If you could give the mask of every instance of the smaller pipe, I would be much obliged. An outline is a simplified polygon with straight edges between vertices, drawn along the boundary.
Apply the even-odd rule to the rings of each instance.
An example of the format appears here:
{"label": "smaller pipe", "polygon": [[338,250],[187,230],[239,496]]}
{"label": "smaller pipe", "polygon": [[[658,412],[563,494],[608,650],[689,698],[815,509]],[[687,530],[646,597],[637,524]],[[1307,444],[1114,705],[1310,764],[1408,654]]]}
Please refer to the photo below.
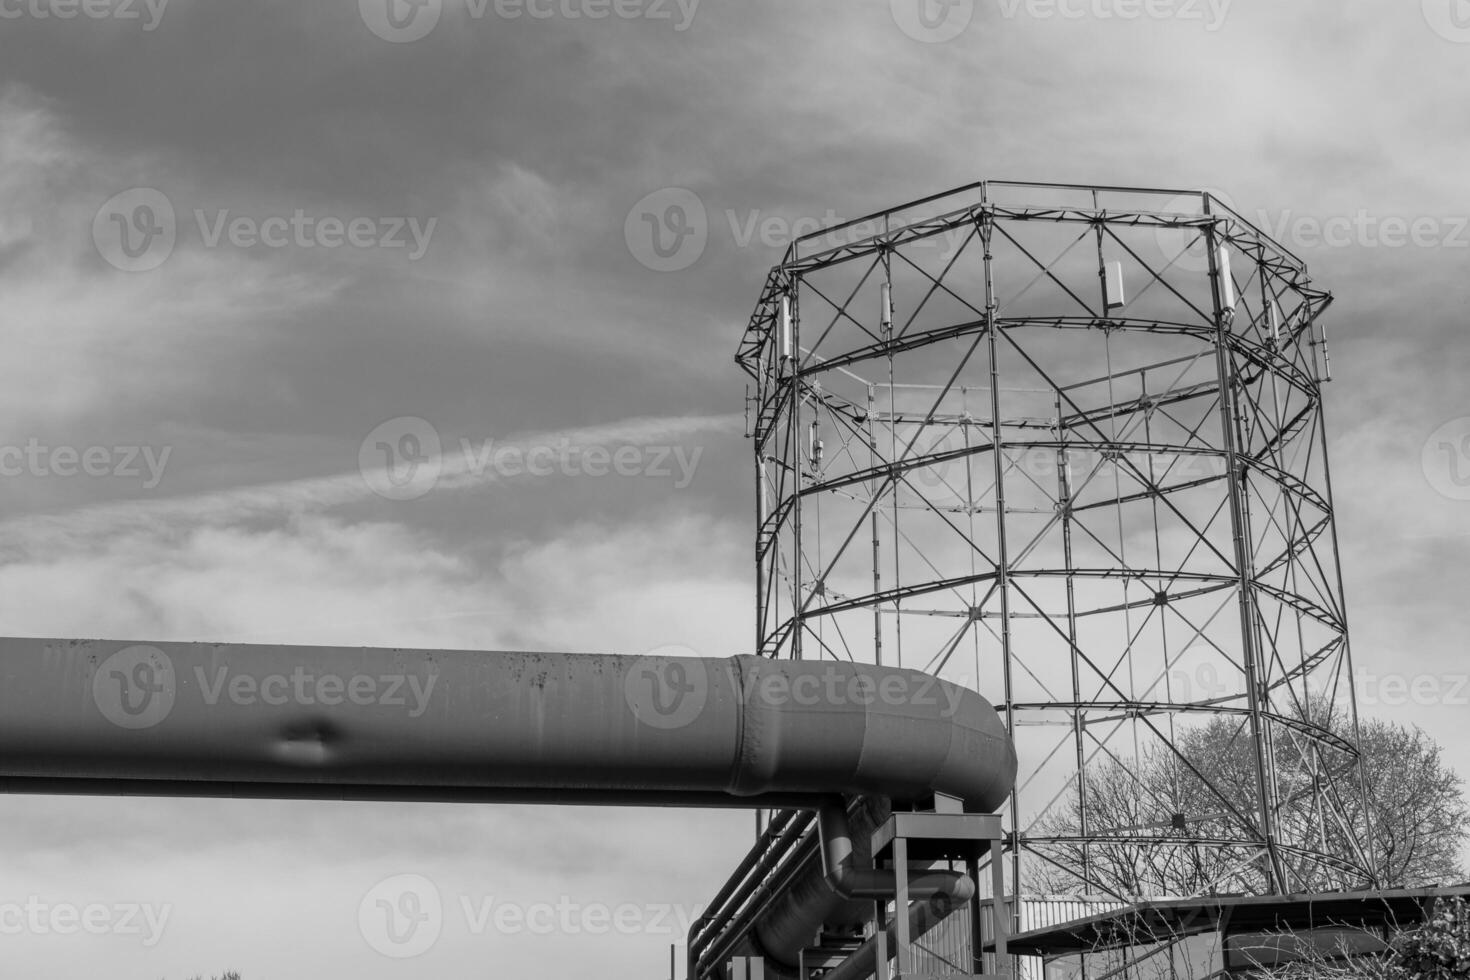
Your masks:
{"label": "smaller pipe", "polygon": [[[731,877],[690,930],[687,943],[691,978],[699,973],[699,966],[727,935],[748,925],[756,910],[748,905],[752,896],[760,890],[771,886],[771,876],[786,868],[789,877],[790,868],[784,863],[811,823],[811,813],[800,810],[782,811],[789,819],[782,825],[780,835],[752,848],[741,865],[745,870]],[[723,942],[719,955],[726,955],[735,938]],[[725,928],[716,933],[712,928],[723,920]]]}
{"label": "smaller pipe", "polygon": [[[690,980],[698,980],[744,941],[750,954],[763,957],[768,973],[779,978],[793,977],[799,949],[809,943],[841,905],[852,900],[893,898],[897,890],[896,870],[857,866],[851,821],[844,798],[830,795],[817,804],[817,847],[821,868],[813,868],[815,881],[804,887],[805,897],[762,913],[747,903],[756,883],[749,875],[725,906],[743,906],[717,935],[709,935],[710,929],[720,917],[713,908],[691,930],[689,948]],[[910,879],[909,934],[916,939],[931,929],[935,924],[974,896],[975,884],[962,871],[925,871]],[[866,968],[855,976],[871,976],[876,956],[876,940],[869,940],[840,969]],[[889,948],[893,948],[898,932],[896,922],[890,929]],[[804,820],[787,829],[805,828]]]}
{"label": "smaller pipe", "polygon": [[[846,808],[839,799],[824,802],[818,810],[818,822],[825,879],[835,893],[844,899],[888,898],[894,895],[897,887],[897,874],[893,869],[855,868],[852,859],[853,848]],[[909,881],[910,894],[916,899],[929,899],[962,891],[969,879],[958,871],[931,871]]]}
{"label": "smaller pipe", "polygon": [[[764,830],[721,889],[706,907],[707,911],[702,915],[696,924],[696,932],[700,924],[718,917],[718,912],[738,891],[743,895],[748,889],[743,887],[748,877],[759,878],[774,855],[784,853],[789,843],[786,838],[793,821],[799,816],[805,816],[804,811],[787,809],[780,811]],[[794,827],[794,833],[798,835],[806,827],[804,822]],[[736,898],[734,904],[738,907],[744,898]],[[759,865],[763,869],[751,874],[752,869]]]}
{"label": "smaller pipe", "polygon": [[[911,936],[916,942],[962,905],[974,897],[975,891],[973,882],[962,876],[958,887],[947,895],[936,894],[927,900],[912,902],[909,908],[909,924]],[[874,936],[866,941],[845,960],[824,974],[822,980],[866,980],[876,972],[878,937]],[[896,949],[898,926],[896,919],[884,932],[887,949]]]}

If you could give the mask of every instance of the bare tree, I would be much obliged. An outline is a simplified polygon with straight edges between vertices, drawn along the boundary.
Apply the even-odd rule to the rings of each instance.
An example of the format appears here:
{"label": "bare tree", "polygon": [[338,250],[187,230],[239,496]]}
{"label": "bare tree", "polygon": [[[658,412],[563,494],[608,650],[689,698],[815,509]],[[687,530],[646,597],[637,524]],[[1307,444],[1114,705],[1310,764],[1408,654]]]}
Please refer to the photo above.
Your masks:
{"label": "bare tree", "polygon": [[[1133,760],[1108,759],[1085,769],[1085,800],[1074,788],[1035,823],[1035,835],[1077,837],[1085,822],[1089,835],[1111,838],[1098,842],[1067,841],[1057,846],[1055,863],[1035,869],[1044,891],[1105,891],[1124,896],[1265,890],[1264,869],[1238,850],[1213,846],[1214,839],[1254,831],[1257,803],[1255,751],[1244,718],[1218,717],[1176,737],[1174,748],[1156,747]],[[1359,736],[1367,795],[1357,792],[1357,781],[1321,778],[1355,764],[1351,755],[1289,726],[1273,725],[1269,745],[1284,776],[1272,805],[1281,836],[1303,852],[1288,851],[1284,857],[1293,890],[1316,890],[1336,885],[1305,852],[1350,855],[1371,867],[1380,886],[1446,883],[1463,877],[1458,855],[1470,831],[1470,809],[1460,791],[1461,779],[1445,762],[1439,746],[1418,729],[1375,720],[1362,723]],[[1301,717],[1330,730],[1346,730],[1342,713],[1326,700],[1301,705]],[[1129,841],[1157,836],[1200,842],[1194,846],[1154,849]],[[1328,785],[1349,786],[1318,806]]]}
{"label": "bare tree", "polygon": [[1440,746],[1418,729],[1373,721],[1363,727],[1362,742],[1379,877],[1384,883],[1401,885],[1449,883],[1464,879],[1465,872],[1460,863],[1460,852],[1470,830],[1470,813],[1461,792],[1461,778],[1444,762]]}

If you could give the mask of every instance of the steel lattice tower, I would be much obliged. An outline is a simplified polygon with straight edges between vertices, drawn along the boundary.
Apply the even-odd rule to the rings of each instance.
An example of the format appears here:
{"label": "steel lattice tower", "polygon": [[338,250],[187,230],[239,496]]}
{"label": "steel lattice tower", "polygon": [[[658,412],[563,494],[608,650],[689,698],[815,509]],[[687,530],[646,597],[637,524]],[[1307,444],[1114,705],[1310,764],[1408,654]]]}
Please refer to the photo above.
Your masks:
{"label": "steel lattice tower", "polygon": [[736,359],[754,380],[751,426],[758,468],[757,643],[763,656],[867,660],[922,669],[971,684],[1002,707],[1022,761],[1008,816],[1010,887],[1030,894],[1044,883],[1090,893],[1179,889],[1264,892],[1340,887],[1370,880],[1356,740],[1357,722],[1325,445],[1321,387],[1328,373],[1320,316],[1332,298],[1312,285],[1302,262],[1209,193],[984,181],[798,239],[769,275]]}

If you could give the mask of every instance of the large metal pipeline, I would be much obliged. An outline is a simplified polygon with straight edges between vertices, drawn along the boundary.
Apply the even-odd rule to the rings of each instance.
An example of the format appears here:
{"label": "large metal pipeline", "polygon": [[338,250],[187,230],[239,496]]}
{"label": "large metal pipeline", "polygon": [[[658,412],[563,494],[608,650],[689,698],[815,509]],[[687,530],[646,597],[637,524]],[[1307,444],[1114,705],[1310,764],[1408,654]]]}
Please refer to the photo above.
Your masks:
{"label": "large metal pipeline", "polygon": [[100,641],[0,638],[0,791],[15,792],[404,800],[473,800],[644,805],[813,806],[836,792],[920,802],[938,792],[960,799],[971,812],[991,812],[1008,794],[1016,769],[1015,751],[994,708],[973,691],[910,670],[838,662],[576,654]]}

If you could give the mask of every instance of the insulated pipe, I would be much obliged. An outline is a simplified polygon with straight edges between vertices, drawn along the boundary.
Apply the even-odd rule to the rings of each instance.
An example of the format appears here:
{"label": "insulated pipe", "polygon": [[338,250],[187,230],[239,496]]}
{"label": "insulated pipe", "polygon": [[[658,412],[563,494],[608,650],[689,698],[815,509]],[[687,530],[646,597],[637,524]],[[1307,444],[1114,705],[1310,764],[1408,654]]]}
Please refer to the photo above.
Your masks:
{"label": "insulated pipe", "polygon": [[876,795],[916,803],[937,792],[959,798],[971,812],[991,812],[1009,792],[1016,769],[1015,751],[995,710],[977,693],[915,671],[839,662],[671,657],[0,638],[0,791],[407,800],[474,800],[649,805],[813,806],[828,794]]}
{"label": "insulated pipe", "polygon": [[[747,946],[739,949],[739,955],[759,955],[781,966],[796,967],[801,950],[812,945],[814,938],[824,926],[848,920],[862,921],[871,917],[871,900],[892,898],[897,892],[897,871],[873,868],[866,847],[854,848],[854,836],[865,842],[877,825],[867,803],[858,806],[855,827],[841,798],[829,798],[818,807],[820,863],[797,877],[790,887],[754,921]],[[973,883],[961,872],[942,870],[913,873],[908,884],[916,917],[926,908],[953,908],[964,903],[973,892]],[[718,938],[707,946],[710,951],[723,944]],[[861,899],[869,900],[856,904],[856,916],[847,907]],[[743,929],[742,923],[731,922],[730,929]],[[912,935],[920,935],[918,917]]]}
{"label": "insulated pipe", "polygon": [[[860,899],[886,898],[896,894],[897,876],[895,870],[856,866],[854,862],[852,835],[845,805],[838,799],[821,804],[818,814],[824,878],[835,894],[844,899]],[[925,873],[909,881],[909,893],[915,901],[953,894],[965,887],[958,882],[968,882],[966,876],[959,872],[937,871]]]}
{"label": "insulated pipe", "polygon": [[[748,905],[722,922],[719,935],[702,937],[700,942],[691,933],[690,954],[694,957],[691,977],[701,976],[710,966],[733,956],[759,956],[767,961],[767,971],[780,980],[794,975],[800,951],[811,944],[820,929],[827,928],[841,929],[862,924],[872,917],[872,901],[846,901],[827,883],[822,861],[820,825],[813,819],[810,834],[800,842],[780,871],[756,885],[769,896],[758,904]],[[870,798],[859,801],[853,816],[857,840],[864,844],[889,812],[885,800]]]}
{"label": "insulated pipe", "polygon": [[[916,942],[975,895],[975,884],[968,878],[960,875],[953,888],[910,903],[908,911],[911,941]],[[869,937],[841,963],[823,975],[822,980],[865,980],[876,972],[877,948],[876,939]],[[766,974],[781,980],[798,980],[795,959],[790,963],[777,959],[767,950],[757,944],[748,944],[736,951],[736,955],[764,956]],[[892,956],[897,947],[898,930],[896,920],[886,927],[887,948]],[[911,886],[921,880],[912,879]],[[811,945],[809,940],[802,947]]]}
{"label": "insulated pipe", "polygon": [[[958,906],[970,900],[975,894],[975,884],[967,878],[962,877],[952,894],[936,895],[925,901],[914,901],[909,907],[910,937],[916,942],[952,913]],[[876,972],[877,954],[876,938],[869,938],[841,963],[824,974],[821,980],[866,980]],[[897,946],[897,922],[889,925],[886,932],[888,950],[895,950]]]}

